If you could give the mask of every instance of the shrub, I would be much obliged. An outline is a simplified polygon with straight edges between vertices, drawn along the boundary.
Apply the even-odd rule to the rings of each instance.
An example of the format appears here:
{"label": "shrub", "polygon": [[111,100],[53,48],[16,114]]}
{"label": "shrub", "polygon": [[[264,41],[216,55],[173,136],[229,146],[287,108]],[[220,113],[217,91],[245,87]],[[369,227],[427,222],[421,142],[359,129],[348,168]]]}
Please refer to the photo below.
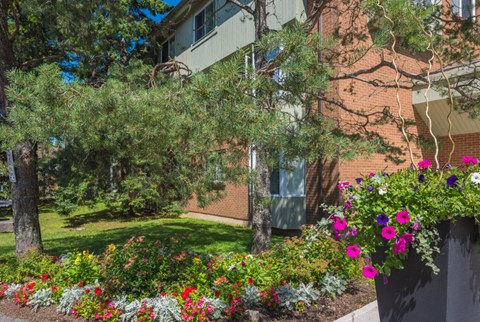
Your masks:
{"label": "shrub", "polygon": [[101,265],[100,272],[104,282],[105,291],[110,294],[118,294],[131,295],[143,297],[151,297],[157,295],[166,290],[168,281],[170,283],[178,278],[180,263],[174,259],[174,251],[171,245],[163,244],[158,241],[153,243],[149,242],[145,242],[143,237],[132,238],[121,248],[116,248],[112,245],[106,250],[104,260]]}
{"label": "shrub", "polygon": [[62,281],[67,281],[71,284],[76,284],[80,282],[84,284],[92,283],[100,278],[100,269],[98,256],[95,256],[87,251],[83,251],[69,254],[63,257],[61,261],[63,269],[60,275]]}
{"label": "shrub", "polygon": [[40,278],[45,274],[52,276],[56,275],[60,270],[60,268],[54,257],[39,253],[35,251],[29,251],[21,258],[11,258],[6,264],[0,264],[0,281],[8,283],[15,282],[22,283],[29,279]]}

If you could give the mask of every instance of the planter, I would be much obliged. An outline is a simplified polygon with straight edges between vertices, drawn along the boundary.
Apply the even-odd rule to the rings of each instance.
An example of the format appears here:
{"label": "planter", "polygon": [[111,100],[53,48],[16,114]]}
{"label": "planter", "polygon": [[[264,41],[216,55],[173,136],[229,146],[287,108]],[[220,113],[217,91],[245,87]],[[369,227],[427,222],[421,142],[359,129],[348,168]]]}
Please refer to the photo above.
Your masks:
{"label": "planter", "polygon": [[430,269],[424,265],[419,255],[412,251],[404,264],[406,269],[400,270],[393,270],[386,285],[382,276],[378,276],[375,281],[380,319],[384,322],[396,321],[409,322],[460,322],[480,322],[480,247],[478,243],[478,227],[472,218],[462,218],[454,222],[444,222],[439,225],[439,231],[441,239],[440,247],[441,251],[435,258],[435,263],[440,269],[439,275],[434,275]]}

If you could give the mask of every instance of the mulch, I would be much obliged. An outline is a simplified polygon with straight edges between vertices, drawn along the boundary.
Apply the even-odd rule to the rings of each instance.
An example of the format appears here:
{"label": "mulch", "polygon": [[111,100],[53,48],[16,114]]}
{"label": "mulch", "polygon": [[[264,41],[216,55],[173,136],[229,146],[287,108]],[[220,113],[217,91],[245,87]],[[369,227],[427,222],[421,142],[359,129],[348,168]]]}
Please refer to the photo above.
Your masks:
{"label": "mulch", "polygon": [[[331,322],[375,300],[375,291],[373,285],[365,281],[359,281],[349,285],[345,293],[334,299],[322,297],[318,300],[316,304],[308,308],[303,312],[288,311],[286,310],[279,312],[260,311],[258,322],[291,322],[298,321],[321,322]],[[69,316],[65,316],[57,313],[55,307],[42,308],[36,313],[29,308],[20,308],[10,301],[0,301],[0,315],[29,322],[81,322],[86,320]],[[246,322],[249,320],[245,317],[242,321]]]}

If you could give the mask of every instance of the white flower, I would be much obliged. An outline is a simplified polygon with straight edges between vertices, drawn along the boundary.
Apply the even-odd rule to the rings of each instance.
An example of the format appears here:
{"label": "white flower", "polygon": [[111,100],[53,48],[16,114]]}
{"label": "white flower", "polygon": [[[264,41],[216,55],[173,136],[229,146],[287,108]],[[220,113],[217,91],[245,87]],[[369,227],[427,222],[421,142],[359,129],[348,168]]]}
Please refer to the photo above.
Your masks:
{"label": "white flower", "polygon": [[384,186],[380,186],[378,190],[378,193],[381,195],[383,195],[387,193],[387,188]]}
{"label": "white flower", "polygon": [[480,184],[480,173],[472,173],[471,178],[472,183],[476,184]]}

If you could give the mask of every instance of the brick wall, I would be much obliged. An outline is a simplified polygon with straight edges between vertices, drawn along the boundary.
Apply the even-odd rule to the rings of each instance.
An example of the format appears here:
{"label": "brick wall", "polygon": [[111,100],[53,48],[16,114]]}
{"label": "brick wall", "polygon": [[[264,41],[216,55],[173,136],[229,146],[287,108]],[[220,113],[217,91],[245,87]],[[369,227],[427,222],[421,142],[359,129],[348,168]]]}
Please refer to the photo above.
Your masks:
{"label": "brick wall", "polygon": [[249,201],[248,194],[248,186],[244,185],[230,185],[226,185],[225,192],[226,194],[225,198],[218,200],[203,208],[199,207],[195,198],[192,198],[186,206],[185,209],[191,212],[195,212],[243,220],[249,220],[248,201]]}

